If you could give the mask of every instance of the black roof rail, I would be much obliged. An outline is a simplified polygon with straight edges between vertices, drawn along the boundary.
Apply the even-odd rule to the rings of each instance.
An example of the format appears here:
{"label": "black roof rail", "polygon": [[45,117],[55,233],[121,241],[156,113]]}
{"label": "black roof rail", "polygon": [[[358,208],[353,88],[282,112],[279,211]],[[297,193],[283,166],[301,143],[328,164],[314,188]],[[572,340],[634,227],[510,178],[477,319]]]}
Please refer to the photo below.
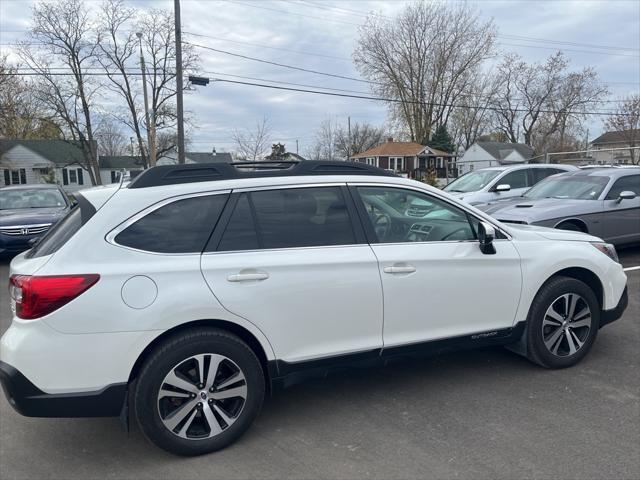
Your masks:
{"label": "black roof rail", "polygon": [[128,188],[143,188],[176,184],[246,178],[273,177],[290,176],[349,175],[398,176],[393,173],[367,164],[344,161],[270,161],[221,163],[186,164],[158,166],[150,168],[142,172],[129,184]]}

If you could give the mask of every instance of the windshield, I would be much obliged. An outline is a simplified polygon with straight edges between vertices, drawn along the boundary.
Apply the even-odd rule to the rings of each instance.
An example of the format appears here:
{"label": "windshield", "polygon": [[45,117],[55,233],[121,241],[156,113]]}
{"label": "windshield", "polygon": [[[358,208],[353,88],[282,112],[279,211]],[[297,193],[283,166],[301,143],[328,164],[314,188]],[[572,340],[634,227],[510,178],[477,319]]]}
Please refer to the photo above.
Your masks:
{"label": "windshield", "polygon": [[501,170],[493,170],[487,169],[468,173],[457,179],[445,187],[443,191],[454,192],[472,192],[480,190],[488,184],[494,178],[501,173]]}
{"label": "windshield", "polygon": [[19,190],[14,190],[0,191],[0,210],[18,209],[66,207],[67,203],[58,189],[21,189]]}
{"label": "windshield", "polygon": [[550,177],[540,182],[525,193],[523,197],[530,199],[554,198],[567,199],[575,199],[594,200],[598,198],[609,181],[609,177],[601,176],[562,176],[558,177]]}

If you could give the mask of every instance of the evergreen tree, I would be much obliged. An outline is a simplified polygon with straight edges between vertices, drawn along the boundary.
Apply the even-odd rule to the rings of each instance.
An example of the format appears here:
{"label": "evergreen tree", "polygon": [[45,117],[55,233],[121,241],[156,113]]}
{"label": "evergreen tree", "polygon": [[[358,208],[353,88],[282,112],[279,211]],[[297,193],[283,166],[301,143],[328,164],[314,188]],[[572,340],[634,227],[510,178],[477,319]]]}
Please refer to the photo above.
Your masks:
{"label": "evergreen tree", "polygon": [[431,140],[426,144],[429,146],[436,149],[450,153],[454,153],[455,147],[453,141],[445,125],[441,125],[437,127],[437,128]]}

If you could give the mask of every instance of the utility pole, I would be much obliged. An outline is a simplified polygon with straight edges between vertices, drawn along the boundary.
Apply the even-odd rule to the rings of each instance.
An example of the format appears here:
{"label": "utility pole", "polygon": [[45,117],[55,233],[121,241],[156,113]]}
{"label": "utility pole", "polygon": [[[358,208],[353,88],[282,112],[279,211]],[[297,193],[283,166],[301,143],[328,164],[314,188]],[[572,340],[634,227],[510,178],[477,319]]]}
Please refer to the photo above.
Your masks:
{"label": "utility pole", "polygon": [[296,139],[296,154],[300,153],[299,152],[299,146],[298,139]]}
{"label": "utility pole", "polygon": [[181,46],[181,30],[180,7],[180,0],[174,0],[175,35],[176,59],[176,77],[177,99],[177,134],[178,164],[185,164],[184,137],[183,97],[182,49]]}
{"label": "utility pole", "polygon": [[[147,151],[149,156],[148,161],[148,166],[152,167],[156,165],[155,125],[155,118],[150,122],[150,117],[147,86],[146,75],[146,68],[142,45],[142,33],[137,31],[136,35],[139,40],[140,59],[142,75],[145,112],[145,119],[147,127],[147,140],[148,144]],[[152,112],[151,117],[154,117]]]}
{"label": "utility pole", "polygon": [[352,146],[351,135],[351,125],[350,116],[348,116],[348,150],[347,161],[350,161],[351,159],[351,150]]}

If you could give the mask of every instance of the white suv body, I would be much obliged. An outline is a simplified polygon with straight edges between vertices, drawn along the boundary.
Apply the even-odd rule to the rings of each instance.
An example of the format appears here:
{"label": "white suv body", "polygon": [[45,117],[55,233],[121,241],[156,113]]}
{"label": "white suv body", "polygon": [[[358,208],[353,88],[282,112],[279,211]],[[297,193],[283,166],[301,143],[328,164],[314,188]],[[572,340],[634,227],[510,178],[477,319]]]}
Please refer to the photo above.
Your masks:
{"label": "white suv body", "polygon": [[527,190],[548,176],[566,172],[578,170],[577,166],[560,164],[527,164],[521,165],[488,167],[470,172],[460,177],[443,188],[453,196],[470,204],[475,205],[523,195]]}
{"label": "white suv body", "polygon": [[[29,416],[124,416],[132,403],[145,434],[160,447],[182,454],[203,453],[224,447],[243,433],[258,412],[266,385],[291,383],[304,374],[355,361],[473,346],[510,344],[536,362],[552,368],[573,365],[586,354],[599,327],[620,317],[626,305],[626,277],[613,249],[595,237],[575,232],[503,224],[439,190],[366,167],[367,172],[343,175],[295,174],[295,166],[290,175],[247,174],[211,181],[144,186],[144,179],[134,181],[128,188],[104,187],[81,192],[74,228],[72,215],[32,250],[11,261],[12,297],[17,314],[0,342],[0,379],[13,406]],[[589,321],[571,333],[568,325],[549,331],[549,311],[540,317],[538,310],[546,307],[567,313],[588,312]],[[419,219],[405,215],[406,207],[416,199],[435,203],[436,215]],[[67,282],[87,282],[67,298],[55,298],[55,284],[38,293],[38,282],[57,282],[63,290]],[[240,385],[224,391],[213,367],[224,364],[229,378],[241,379]],[[204,242],[194,251],[161,251],[186,249],[204,227]],[[161,172],[191,171],[202,166],[155,167]],[[541,351],[547,335],[556,336],[550,352]],[[201,386],[184,384],[190,375],[200,376]],[[178,426],[174,406],[184,418]],[[194,403],[202,395],[204,407]],[[302,172],[312,172],[313,161]]]}

